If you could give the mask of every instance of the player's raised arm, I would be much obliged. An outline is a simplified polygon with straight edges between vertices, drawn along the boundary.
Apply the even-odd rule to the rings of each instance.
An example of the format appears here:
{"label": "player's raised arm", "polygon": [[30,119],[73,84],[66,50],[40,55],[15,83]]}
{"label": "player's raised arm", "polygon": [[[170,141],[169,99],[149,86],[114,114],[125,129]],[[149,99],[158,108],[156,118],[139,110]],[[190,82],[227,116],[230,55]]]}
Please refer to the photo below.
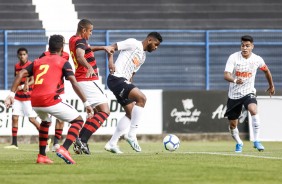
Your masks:
{"label": "player's raised arm", "polygon": [[90,46],[92,52],[93,50],[93,52],[103,50],[109,54],[113,54],[115,50],[114,49],[112,46]]}

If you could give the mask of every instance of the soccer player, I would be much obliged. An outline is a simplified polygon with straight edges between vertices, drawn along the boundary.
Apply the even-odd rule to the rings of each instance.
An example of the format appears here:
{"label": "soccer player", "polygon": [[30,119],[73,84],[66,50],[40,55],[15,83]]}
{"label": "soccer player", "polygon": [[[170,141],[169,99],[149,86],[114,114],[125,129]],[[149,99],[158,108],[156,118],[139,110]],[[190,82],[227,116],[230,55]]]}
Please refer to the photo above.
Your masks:
{"label": "soccer player", "polygon": [[126,112],[125,116],[121,118],[113,135],[110,140],[105,146],[105,150],[118,154],[122,153],[117,145],[119,138],[125,133],[126,129],[130,126],[129,132],[123,136],[125,139],[136,152],[140,152],[141,148],[138,143],[136,134],[137,132],[138,126],[142,118],[143,113],[146,100],[146,96],[132,83],[134,74],[138,71],[141,66],[145,61],[146,56],[146,52],[152,52],[156,50],[162,41],[162,36],[157,32],[150,32],[147,36],[143,41],[139,41],[133,38],[130,38],[123,41],[118,42],[112,45],[113,48],[120,51],[119,55],[114,64],[113,59],[113,55],[111,54],[108,55],[109,59],[109,67],[110,73],[107,80],[107,84],[109,88],[113,93]]}
{"label": "soccer player", "polygon": [[[23,116],[29,117],[29,121],[37,128],[35,129],[39,130],[40,123],[36,120],[37,115],[33,109],[31,105],[30,97],[32,90],[33,77],[23,77],[21,81],[17,88],[15,96],[15,100],[13,105],[12,120],[12,144],[9,146],[4,147],[4,148],[9,149],[18,149],[17,137],[18,129],[18,120],[19,116],[25,117]],[[31,64],[32,62],[28,60],[28,50],[25,48],[20,48],[17,50],[17,54],[19,61],[19,62],[15,64],[15,76],[18,74],[21,69],[25,68]],[[29,88],[27,90],[23,89],[25,88]]]}
{"label": "soccer player", "polygon": [[72,36],[69,41],[69,45],[70,53],[74,62],[74,65],[76,69],[75,74],[76,79],[78,83],[83,90],[85,94],[87,99],[93,108],[95,113],[94,118],[87,118],[86,122],[80,132],[79,136],[76,140],[74,144],[74,151],[79,154],[81,153],[90,154],[90,151],[87,143],[92,134],[96,132],[103,123],[109,116],[110,112],[108,104],[108,100],[103,89],[99,80],[98,72],[96,62],[94,55],[94,51],[104,50],[108,53],[114,53],[110,46],[91,46],[88,44],[88,40],[92,34],[93,28],[92,22],[86,19],[81,19],[78,24],[76,35]]}
{"label": "soccer player", "polygon": [[[54,152],[60,147],[59,142],[59,141],[62,137],[62,134],[64,126],[64,122],[58,119],[56,119],[55,129],[55,133],[53,141],[52,152]],[[60,85],[60,89],[58,89],[58,92],[60,93],[60,97],[65,103],[66,101],[66,100],[64,92],[64,80],[62,80],[62,83]],[[62,53],[62,57],[67,60],[69,60],[69,54],[67,52],[63,51]],[[47,51],[43,53],[42,54],[39,58],[41,58],[45,56],[49,56],[51,54],[50,51]],[[49,148],[48,146],[45,148]]]}
{"label": "soccer player", "polygon": [[252,36],[246,35],[241,37],[241,51],[231,54],[228,59],[226,65],[224,73],[224,79],[230,83],[229,88],[227,106],[227,110],[225,114],[229,121],[229,127],[231,135],[236,142],[235,152],[242,152],[243,147],[243,143],[239,136],[239,132],[237,126],[239,117],[242,110],[242,104],[249,111],[251,115],[254,137],[254,147],[259,151],[263,151],[264,147],[259,140],[260,124],[260,119],[257,110],[256,90],[254,87],[256,73],[258,68],[263,71],[270,87],[267,90],[270,96],[275,95],[275,90],[273,82],[271,73],[264,61],[261,57],[252,52],[254,46]]}
{"label": "soccer player", "polygon": [[37,159],[37,163],[42,164],[50,164],[54,162],[46,156],[45,147],[46,149],[49,128],[51,123],[50,115],[51,115],[63,121],[69,122],[71,125],[68,131],[65,142],[63,144],[60,148],[56,150],[56,154],[68,164],[75,164],[75,161],[71,157],[68,151],[69,148],[78,135],[79,131],[83,124],[83,120],[76,109],[68,104],[64,103],[59,96],[60,92],[58,91],[64,77],[71,82],[73,88],[76,93],[83,102],[89,117],[93,116],[94,112],[81,89],[77,83],[71,66],[69,62],[61,56],[63,50],[64,40],[63,36],[59,35],[52,35],[49,40],[49,50],[51,54],[36,60],[26,68],[20,71],[13,83],[10,94],[8,96],[5,101],[6,108],[13,104],[16,88],[20,82],[21,78],[28,76],[34,76],[35,79],[33,92],[31,96],[31,102],[34,109],[42,121],[39,130],[39,153]]}

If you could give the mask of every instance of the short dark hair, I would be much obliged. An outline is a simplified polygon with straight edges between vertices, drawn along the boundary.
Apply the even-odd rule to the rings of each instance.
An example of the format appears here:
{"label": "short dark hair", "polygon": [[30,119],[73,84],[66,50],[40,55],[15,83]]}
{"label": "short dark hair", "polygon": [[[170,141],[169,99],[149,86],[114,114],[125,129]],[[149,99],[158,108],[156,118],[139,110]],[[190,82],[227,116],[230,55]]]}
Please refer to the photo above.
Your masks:
{"label": "short dark hair", "polygon": [[157,39],[158,40],[160,41],[158,42],[162,42],[163,40],[162,35],[161,37],[160,33],[156,32],[152,32],[148,34],[147,37],[153,37]]}
{"label": "short dark hair", "polygon": [[249,35],[245,35],[241,37],[241,41],[251,41],[249,42],[253,43],[253,37]]}
{"label": "short dark hair", "polygon": [[28,53],[28,50],[26,48],[22,47],[17,50],[17,54],[18,54],[22,51],[26,51],[24,52]]}
{"label": "short dark hair", "polygon": [[93,24],[90,20],[86,19],[83,19],[79,21],[77,31],[79,31],[83,29],[84,28],[85,28],[90,25],[94,25]]}
{"label": "short dark hair", "polygon": [[50,35],[49,44],[49,51],[53,53],[56,52],[60,52],[64,45],[64,37],[61,35],[52,35],[51,37]]}

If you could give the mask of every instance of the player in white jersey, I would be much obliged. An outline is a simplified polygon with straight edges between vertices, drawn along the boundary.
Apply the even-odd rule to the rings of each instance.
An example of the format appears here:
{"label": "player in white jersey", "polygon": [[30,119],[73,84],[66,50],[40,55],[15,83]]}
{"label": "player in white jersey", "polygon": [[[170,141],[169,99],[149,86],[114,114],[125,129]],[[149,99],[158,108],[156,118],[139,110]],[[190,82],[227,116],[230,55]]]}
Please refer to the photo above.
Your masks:
{"label": "player in white jersey", "polygon": [[[136,134],[137,132],[138,126],[142,118],[143,112],[146,101],[146,97],[133,83],[132,85],[133,80],[132,79],[134,75],[145,61],[146,55],[146,51],[151,52],[156,50],[162,41],[162,37],[159,33],[155,32],[150,32],[147,36],[143,41],[139,41],[133,38],[130,38],[112,45],[113,49],[120,51],[119,55],[115,63],[113,61],[113,55],[109,54],[109,67],[110,73],[107,80],[107,84],[109,88],[113,93],[126,112],[125,116],[121,118],[113,135],[110,140],[105,146],[105,150],[109,151],[113,153],[122,153],[117,145],[119,138],[124,134],[125,139],[136,152],[140,152],[141,148],[138,143]],[[129,128],[128,132],[125,131]]]}
{"label": "player in white jersey", "polygon": [[242,152],[243,143],[239,136],[239,132],[237,127],[238,123],[238,119],[242,110],[242,105],[250,112],[251,116],[254,135],[254,147],[259,151],[263,151],[264,149],[263,145],[259,142],[260,121],[259,116],[257,110],[257,102],[255,92],[257,91],[254,87],[256,72],[258,68],[264,72],[270,88],[266,89],[270,96],[275,95],[275,90],[273,82],[271,73],[264,61],[261,57],[257,55],[252,52],[254,46],[252,36],[246,35],[241,37],[241,51],[235,53],[229,56],[227,61],[225,70],[224,75],[224,79],[230,83],[228,95],[227,110],[225,114],[228,118],[229,122],[229,127],[231,135],[237,143],[236,145],[235,152]]}

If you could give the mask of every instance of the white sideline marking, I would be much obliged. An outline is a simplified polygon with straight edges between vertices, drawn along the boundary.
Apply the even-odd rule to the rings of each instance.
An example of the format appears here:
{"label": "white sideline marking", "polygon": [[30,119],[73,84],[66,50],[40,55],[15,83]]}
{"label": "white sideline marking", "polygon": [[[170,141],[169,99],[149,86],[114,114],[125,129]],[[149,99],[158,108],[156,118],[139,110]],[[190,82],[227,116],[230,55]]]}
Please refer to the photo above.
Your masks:
{"label": "white sideline marking", "polygon": [[245,157],[258,158],[267,159],[282,160],[282,158],[281,157],[277,157],[263,156],[250,155],[246,154],[238,153],[228,153],[212,152],[185,152],[183,153],[192,154],[199,154],[214,155],[232,156]]}

